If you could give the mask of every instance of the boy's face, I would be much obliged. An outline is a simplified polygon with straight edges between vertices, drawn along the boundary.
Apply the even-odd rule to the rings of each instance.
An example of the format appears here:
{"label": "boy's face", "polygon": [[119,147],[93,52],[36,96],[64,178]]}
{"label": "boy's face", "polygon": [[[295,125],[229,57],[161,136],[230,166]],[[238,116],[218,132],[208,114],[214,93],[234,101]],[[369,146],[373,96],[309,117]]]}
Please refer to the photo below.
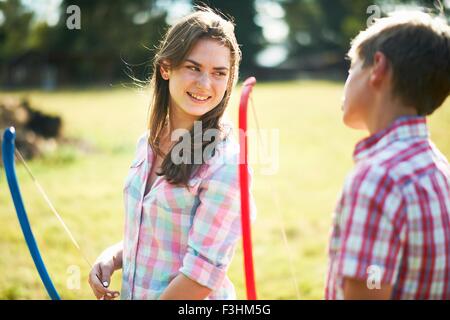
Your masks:
{"label": "boy's face", "polygon": [[373,101],[369,83],[371,67],[367,67],[363,68],[363,60],[357,57],[352,63],[347,80],[346,81],[344,89],[344,94],[342,107],[343,113],[343,122],[348,126],[352,128],[366,130],[367,128],[367,122],[368,112],[371,102]]}

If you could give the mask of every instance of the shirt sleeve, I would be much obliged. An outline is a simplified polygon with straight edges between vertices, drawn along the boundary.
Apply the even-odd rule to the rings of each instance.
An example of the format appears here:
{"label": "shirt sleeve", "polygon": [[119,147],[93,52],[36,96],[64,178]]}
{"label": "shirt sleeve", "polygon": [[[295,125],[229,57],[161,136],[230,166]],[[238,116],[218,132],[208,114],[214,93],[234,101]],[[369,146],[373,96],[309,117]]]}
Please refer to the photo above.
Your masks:
{"label": "shirt sleeve", "polygon": [[[241,222],[240,193],[238,177],[238,164],[228,162],[222,164],[203,180],[200,186],[199,197],[199,203],[188,238],[188,250],[183,260],[183,264],[180,270],[186,276],[202,285],[214,290],[220,287],[233,256],[236,245],[241,235]],[[253,221],[256,214],[256,208],[252,197],[251,199],[251,208]]]}
{"label": "shirt sleeve", "polygon": [[338,223],[342,239],[338,260],[338,273],[343,277],[350,277],[374,283],[384,283],[393,284],[397,277],[400,263],[403,252],[403,246],[405,234],[405,212],[402,196],[393,179],[389,177],[388,173],[379,168],[369,167],[357,172],[351,176],[344,189],[340,203],[340,214]]}

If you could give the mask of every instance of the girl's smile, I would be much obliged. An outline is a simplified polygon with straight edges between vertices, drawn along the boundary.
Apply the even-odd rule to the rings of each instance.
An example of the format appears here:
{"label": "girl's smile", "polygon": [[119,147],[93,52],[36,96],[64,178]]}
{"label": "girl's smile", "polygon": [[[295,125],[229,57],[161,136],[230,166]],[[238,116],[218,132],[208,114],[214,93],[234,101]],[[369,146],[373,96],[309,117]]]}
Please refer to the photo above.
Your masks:
{"label": "girl's smile", "polygon": [[217,40],[207,38],[198,40],[184,61],[180,65],[175,68],[170,68],[170,61],[166,61],[167,70],[161,69],[162,74],[166,74],[169,82],[170,100],[170,113],[180,121],[185,122],[193,122],[217,106],[223,99],[229,83],[231,54],[230,49]]}
{"label": "girl's smile", "polygon": [[192,100],[197,103],[203,103],[207,101],[211,98],[211,96],[199,94],[193,93],[188,91],[187,93]]}

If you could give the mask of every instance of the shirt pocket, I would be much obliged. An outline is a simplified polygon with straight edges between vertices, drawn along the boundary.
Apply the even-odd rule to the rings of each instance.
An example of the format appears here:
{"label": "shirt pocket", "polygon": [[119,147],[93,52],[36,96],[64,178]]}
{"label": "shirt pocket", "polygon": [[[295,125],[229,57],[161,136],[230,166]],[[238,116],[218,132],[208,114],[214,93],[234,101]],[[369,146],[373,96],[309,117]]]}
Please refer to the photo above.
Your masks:
{"label": "shirt pocket", "polygon": [[167,248],[168,252],[173,251],[172,256],[180,255],[180,261],[185,253],[188,237],[199,202],[197,195],[185,187],[172,185],[165,181],[163,181],[154,192],[153,204],[143,204],[146,205],[156,206],[156,210],[145,210],[150,214],[154,228],[152,228],[153,236],[157,239],[166,239],[170,238],[171,246],[178,243],[179,249],[174,251],[173,247]]}
{"label": "shirt pocket", "polygon": [[131,164],[124,182],[124,192],[126,196],[133,196],[134,198],[138,198],[143,184],[143,172],[145,168],[144,164],[146,159],[146,156],[140,156],[133,160],[132,164]]}
{"label": "shirt pocket", "polygon": [[193,177],[188,183],[189,189],[184,186],[179,186],[170,184],[165,180],[154,190],[155,194],[155,200],[156,204],[159,208],[174,214],[190,215],[193,211],[198,205],[198,190],[201,179],[197,177]]}
{"label": "shirt pocket", "polygon": [[168,183],[166,179],[162,177],[160,182],[150,191],[150,195],[143,203],[145,215],[142,221],[145,225],[143,229],[149,231],[153,239],[167,239],[160,243],[161,249],[177,261],[182,261],[185,254],[188,241],[188,237],[197,208],[199,204],[199,200],[197,192],[200,181],[199,177],[189,180],[189,189],[182,186],[178,186]]}

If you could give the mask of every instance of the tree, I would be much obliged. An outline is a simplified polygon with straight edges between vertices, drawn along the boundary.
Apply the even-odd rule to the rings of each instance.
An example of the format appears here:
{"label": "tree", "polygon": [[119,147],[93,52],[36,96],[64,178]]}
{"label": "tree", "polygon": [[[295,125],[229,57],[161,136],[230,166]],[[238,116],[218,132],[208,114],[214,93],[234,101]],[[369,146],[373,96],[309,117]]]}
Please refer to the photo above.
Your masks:
{"label": "tree", "polygon": [[[60,20],[55,29],[57,35],[51,49],[54,59],[70,78],[75,77],[78,81],[89,82],[94,80],[109,81],[119,78],[126,78],[127,64],[134,65],[134,73],[138,70],[138,77],[143,78],[148,76],[148,68],[154,53],[151,50],[158,41],[166,26],[164,12],[154,10],[154,4],[156,0],[137,0],[133,1],[121,0],[110,1],[104,0],[93,1],[87,0],[64,0],[61,5]],[[67,29],[66,20],[70,15],[65,12],[69,5],[77,5],[81,12],[81,29]]]}
{"label": "tree", "polygon": [[291,45],[291,56],[321,52],[326,51],[334,51],[343,56],[348,49],[350,40],[357,35],[359,31],[365,29],[369,18],[373,11],[367,10],[372,6],[377,5],[380,10],[384,9],[386,5],[411,4],[415,4],[427,7],[437,11],[436,0],[380,0],[376,1],[370,0],[357,0],[353,1],[343,0],[336,0],[332,1],[324,0],[284,0],[279,2],[281,3],[286,13],[286,21],[289,26],[290,30],[289,40]]}
{"label": "tree", "polygon": [[25,52],[28,48],[26,39],[28,35],[33,15],[33,14],[25,9],[19,0],[10,0],[8,1],[0,1],[0,8],[3,18],[3,22],[0,26],[0,65],[4,65],[18,54]]}
{"label": "tree", "polygon": [[366,12],[368,7],[373,4],[373,0],[360,0],[356,1],[338,0],[333,1],[319,0],[315,1],[301,0],[289,0],[282,3],[286,13],[286,21],[290,28],[290,33],[289,37],[292,46],[292,50],[291,54],[295,55],[303,53],[312,53],[321,51],[332,50],[340,52],[342,54],[347,50],[349,39],[365,26],[369,16]]}

